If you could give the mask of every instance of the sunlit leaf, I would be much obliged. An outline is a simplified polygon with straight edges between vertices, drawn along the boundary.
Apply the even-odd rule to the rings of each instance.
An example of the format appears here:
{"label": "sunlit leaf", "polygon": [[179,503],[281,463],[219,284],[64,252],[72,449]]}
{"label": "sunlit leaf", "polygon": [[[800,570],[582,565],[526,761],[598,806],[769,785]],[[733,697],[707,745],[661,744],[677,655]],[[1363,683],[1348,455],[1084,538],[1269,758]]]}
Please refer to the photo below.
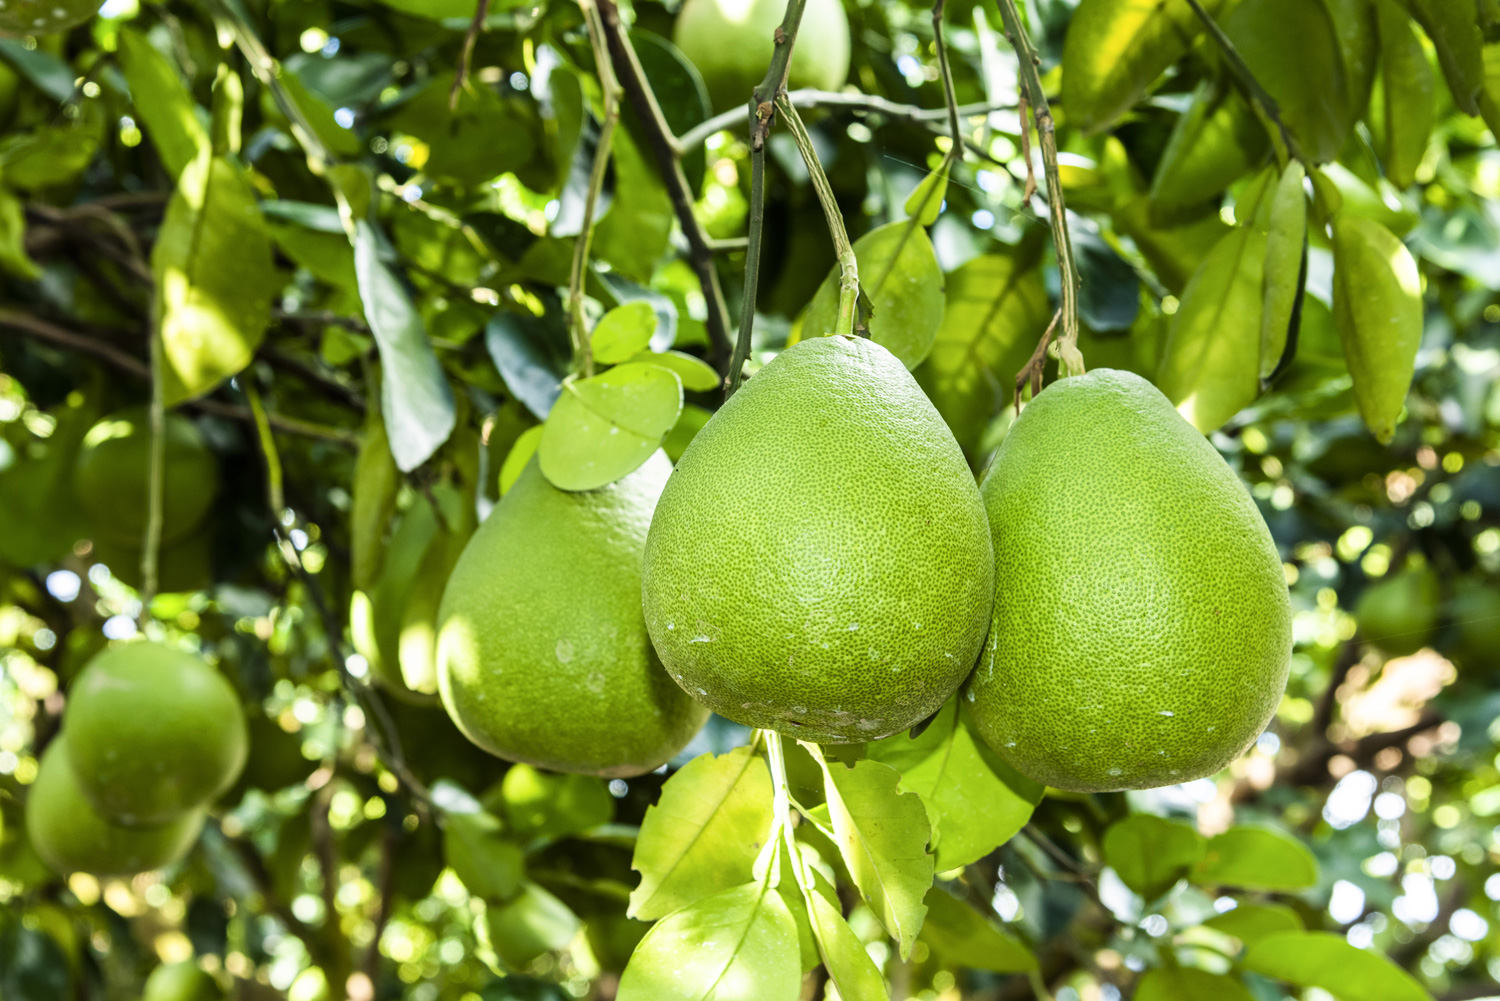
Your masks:
{"label": "sunlit leaf", "polygon": [[534,455],[540,443],[543,426],[537,425],[526,430],[518,437],[506,457],[499,474],[499,492],[503,496],[518,479]]}
{"label": "sunlit leaf", "polygon": [[919,226],[932,226],[936,221],[946,198],[951,162],[945,158],[940,167],[924,176],[908,197],[905,204],[906,215],[917,219]]}
{"label": "sunlit leaf", "polygon": [[393,513],[400,484],[400,474],[392,457],[380,409],[372,406],[368,415],[355,467],[350,525],[351,559],[351,580],[356,589],[367,591],[374,587],[384,561],[384,536]]}
{"label": "sunlit leaf", "polygon": [[1186,875],[1204,853],[1204,840],[1191,825],[1144,814],[1136,814],[1116,822],[1106,831],[1103,845],[1105,862],[1113,868],[1127,886],[1148,901],[1158,897]]}
{"label": "sunlit leaf", "polygon": [[1228,185],[1254,168],[1269,149],[1269,138],[1250,106],[1232,85],[1212,79],[1200,85],[1188,110],[1179,117],[1152,181],[1150,196],[1153,208],[1171,208],[1199,204],[1223,192]]}
{"label": "sunlit leaf", "polygon": [[1134,995],[1134,1001],[1254,1001],[1254,997],[1240,981],[1230,976],[1190,967],[1173,966],[1148,971],[1141,979]]}
{"label": "sunlit leaf", "polygon": [[645,350],[656,327],[656,315],[650,303],[638,300],[621,305],[605,313],[591,333],[592,350],[596,362],[607,365],[618,364]]}
{"label": "sunlit leaf", "polygon": [[630,362],[590,378],[567,381],[543,428],[538,453],[543,474],[559,489],[576,491],[598,489],[634,471],[654,453],[677,420],[682,406],[682,386],[676,374],[655,365]]}
{"label": "sunlit leaf", "polygon": [[969,968],[1004,973],[1024,972],[1037,968],[1036,957],[1020,940],[996,927],[994,923],[975,909],[939,887],[934,887],[927,895],[925,900],[928,910],[921,937],[937,954],[950,963]]}
{"label": "sunlit leaf", "polygon": [[1301,931],[1305,926],[1295,910],[1285,905],[1277,904],[1240,903],[1237,907],[1208,919],[1203,925],[1239,939],[1246,944],[1250,944],[1268,935],[1286,931]]}
{"label": "sunlit leaf", "polygon": [[843,915],[834,888],[818,869],[808,866],[807,878],[812,884],[806,903],[813,935],[817,943],[817,949],[840,996],[845,1001],[885,1001],[889,996],[883,976],[872,961],[863,943],[850,927]]}
{"label": "sunlit leaf", "polygon": [[1259,375],[1262,380],[1268,379],[1281,366],[1288,342],[1297,304],[1301,301],[1305,271],[1304,259],[1307,236],[1307,201],[1303,185],[1306,173],[1300,163],[1294,161],[1286,168],[1270,195],[1270,207],[1264,271],[1261,322]]}
{"label": "sunlit leaf", "polygon": [[1417,170],[1425,155],[1436,118],[1435,79],[1425,52],[1409,19],[1398,5],[1388,3],[1376,4],[1381,47],[1377,113],[1367,116],[1386,175],[1397,188],[1407,188],[1414,182]]}
{"label": "sunlit leaf", "polygon": [[175,180],[189,163],[210,147],[209,135],[198,115],[195,103],[175,67],[139,33],[129,29],[122,29],[119,35],[121,68],[130,87],[133,106],[170,176]]}
{"label": "sunlit leaf", "polygon": [[1412,977],[1384,956],[1352,946],[1340,934],[1296,931],[1268,935],[1252,944],[1242,962],[1245,969],[1302,987],[1319,987],[1331,993],[1341,1001],[1431,1001],[1430,996]]}
{"label": "sunlit leaf", "polygon": [[498,806],[502,806],[509,829],[519,838],[525,840],[554,840],[608,823],[614,818],[614,799],[610,796],[602,779],[589,775],[555,774],[541,771],[527,764],[515,764],[507,772],[502,782]]}
{"label": "sunlit leaf", "polygon": [[1210,885],[1226,885],[1270,891],[1286,891],[1307,888],[1318,883],[1317,861],[1307,847],[1290,836],[1264,828],[1237,826],[1211,838],[1191,874],[1192,882]]}
{"label": "sunlit leaf", "polygon": [[580,926],[579,918],[559,899],[533,882],[524,881],[518,896],[501,905],[488,907],[486,914],[489,935],[493,948],[510,968],[523,968],[544,953],[564,948],[572,941]]}
{"label": "sunlit leaf", "polygon": [[1438,60],[1456,104],[1467,114],[1479,114],[1478,98],[1484,83],[1483,36],[1479,26],[1476,6],[1473,0],[1403,0],[1404,5],[1425,31],[1437,52]]}
{"label": "sunlit leaf", "polygon": [[500,822],[489,813],[449,814],[444,819],[444,858],[471,895],[484,899],[502,901],[513,897],[520,889],[523,873],[523,853],[519,845],[504,837]]}

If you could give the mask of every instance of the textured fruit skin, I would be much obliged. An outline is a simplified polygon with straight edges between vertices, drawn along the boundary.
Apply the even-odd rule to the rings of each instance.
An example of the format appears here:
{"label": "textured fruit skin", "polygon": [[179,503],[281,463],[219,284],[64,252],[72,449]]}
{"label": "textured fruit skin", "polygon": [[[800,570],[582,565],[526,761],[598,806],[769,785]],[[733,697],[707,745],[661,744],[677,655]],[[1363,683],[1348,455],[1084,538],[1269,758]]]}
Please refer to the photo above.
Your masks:
{"label": "textured fruit skin", "polygon": [[75,769],[82,789],[101,814],[113,822],[129,826],[151,826],[165,823],[186,811],[206,804],[233,785],[246,763],[249,733],[237,694],[228,681],[194,654],[147,642],[132,642],[109,648],[94,657],[70,687],[65,717]]}
{"label": "textured fruit skin", "polygon": [[191,961],[163,964],[154,969],[146,980],[141,1001],[217,1001],[223,997],[223,993],[210,975]]}
{"label": "textured fruit skin", "polygon": [[866,338],[816,337],[785,350],[730,399],[688,446],[664,492],[647,542],[643,594],[647,625],[662,661],[683,688],[715,711],[737,722],[823,743],[857,742],[905,730],[937,710],[970,672],[987,627],[995,580],[987,524],[975,481],[949,428],[896,357]]}
{"label": "textured fruit skin", "polygon": [[[783,0],[687,0],[680,10],[673,31],[673,42],[701,73],[716,111],[749,104],[753,89],[762,82],[773,55],[775,33],[786,13]],[[849,24],[841,0],[807,0],[789,70],[788,89],[809,88],[836,90],[844,84],[849,74],[851,44]]]}
{"label": "textured fruit skin", "polygon": [[1428,568],[1397,573],[1377,581],[1366,588],[1355,602],[1355,613],[1361,638],[1393,656],[1405,656],[1416,652],[1429,643],[1436,629],[1441,601],[1441,585],[1436,573]]}
{"label": "textured fruit skin", "polygon": [[1131,373],[1102,369],[1053,383],[1025,409],[1003,442],[982,487],[993,537],[998,585],[991,632],[966,694],[982,736],[1005,760],[1025,775],[1058,788],[1079,791],[1149,788],[1210,776],[1244,751],[1268,723],[1284,691],[1292,647],[1290,605],[1281,563],[1266,525],[1244,487],[1207,440],[1182,418],[1154,385]]}
{"label": "textured fruit skin", "polygon": [[[117,412],[95,424],[86,435],[74,468],[74,489],[94,531],[117,545],[140,546],[148,510],[148,471],[151,436],[146,408],[134,407]],[[166,420],[162,544],[172,544],[191,534],[206,518],[217,492],[218,464],[195,424],[178,414],[168,414]]]}
{"label": "textured fruit skin", "polygon": [[57,738],[43,752],[38,774],[27,796],[25,814],[29,840],[44,862],[59,873],[84,872],[99,876],[129,875],[164,867],[180,859],[196,841],[205,813],[200,809],[187,812],[160,827],[132,829],[111,824],[92,807],[78,783],[65,738]]}
{"label": "textured fruit skin", "polygon": [[99,0],[10,0],[0,12],[0,35],[44,35],[64,31],[93,17],[101,5]]}
{"label": "textured fruit skin", "polygon": [[544,479],[535,458],[470,540],[449,579],[437,620],[439,689],[444,706],[461,731],[478,746],[499,757],[558,771],[617,777],[637,776],[661,766],[686,745],[706,721],[707,713],[672,683],[652,649],[640,611],[641,558],[652,513],[672,466],[660,450],[644,466],[611,486],[595,491],[572,493],[558,490]]}

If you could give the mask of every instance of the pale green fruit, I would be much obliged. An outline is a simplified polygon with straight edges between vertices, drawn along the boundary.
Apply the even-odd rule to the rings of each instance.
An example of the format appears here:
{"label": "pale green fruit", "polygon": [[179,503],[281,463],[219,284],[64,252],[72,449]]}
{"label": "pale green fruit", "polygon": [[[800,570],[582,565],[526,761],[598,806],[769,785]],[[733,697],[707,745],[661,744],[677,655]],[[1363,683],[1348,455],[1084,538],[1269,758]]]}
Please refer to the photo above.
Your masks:
{"label": "pale green fruit", "polygon": [[[776,33],[787,9],[783,0],[686,0],[677,17],[672,40],[701,73],[716,111],[749,104],[753,89],[764,79],[773,54]],[[840,0],[807,0],[789,70],[788,89],[811,88],[836,91],[848,78],[851,46],[848,20]]]}
{"label": "pale green fruit", "polygon": [[1437,627],[1441,602],[1441,588],[1437,574],[1428,568],[1397,573],[1372,583],[1362,592],[1355,605],[1355,613],[1361,637],[1391,655],[1404,656],[1414,653],[1429,643]]}
{"label": "pale green fruit", "polygon": [[[116,545],[139,547],[147,522],[151,444],[150,425],[146,407],[132,407],[108,416],[90,428],[79,451],[74,471],[74,490],[94,532]],[[161,542],[168,545],[189,536],[206,519],[217,493],[218,462],[194,423],[179,414],[165,416],[162,528]]]}
{"label": "pale green fruit", "polygon": [[141,1001],[219,1001],[224,994],[210,975],[191,961],[159,965],[147,978]]}

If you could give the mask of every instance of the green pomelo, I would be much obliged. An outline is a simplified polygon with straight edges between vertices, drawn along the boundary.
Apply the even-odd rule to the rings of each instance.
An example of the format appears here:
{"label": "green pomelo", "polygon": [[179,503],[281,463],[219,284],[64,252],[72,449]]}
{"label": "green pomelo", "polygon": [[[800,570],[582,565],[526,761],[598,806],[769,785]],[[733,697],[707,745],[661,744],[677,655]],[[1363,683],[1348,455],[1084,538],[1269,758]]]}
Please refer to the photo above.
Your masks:
{"label": "green pomelo", "polygon": [[937,710],[970,672],[985,634],[994,590],[993,561],[981,497],[953,435],[906,369],[890,352],[862,337],[817,337],[784,350],[721,408],[687,448],[661,499],[646,547],[644,604],[648,629],[664,664],[686,691],[731,720],[823,743],[860,742],[907,729]]}
{"label": "green pomelo", "polygon": [[81,788],[102,815],[114,822],[129,826],[156,826],[211,801],[234,784],[245,764],[248,746],[247,724],[236,691],[225,678],[195,655],[149,642],[132,642],[108,648],[94,657],[69,688],[65,715],[73,761]]}
{"label": "green pomelo", "polygon": [[[85,436],[74,471],[74,485],[78,500],[95,531],[109,541],[124,546],[139,546],[146,528],[151,444],[150,425],[146,408],[135,407],[117,412],[94,425]],[[170,544],[189,536],[206,518],[217,492],[218,469],[216,460],[193,421],[176,414],[166,415],[161,543]]]}
{"label": "green pomelo", "polygon": [[159,965],[147,978],[141,1001],[216,1001],[224,996],[211,975],[190,961]]}
{"label": "green pomelo", "polygon": [[606,488],[571,494],[548,484],[534,459],[469,542],[450,576],[438,617],[438,665],[441,699],[459,729],[480,747],[500,757],[558,771],[625,777],[651,772],[676,754],[699,730],[708,714],[671,682],[652,649],[641,614],[641,559],[652,511],[672,468],[664,453],[658,452],[640,469]]}
{"label": "green pomelo", "polygon": [[128,828],[111,824],[94,809],[78,783],[66,739],[60,737],[47,746],[26,802],[26,823],[29,840],[39,856],[52,868],[62,874],[80,871],[100,876],[122,876],[162,868],[182,858],[195,842],[205,817],[202,810],[189,811],[161,826],[150,828]]}
{"label": "green pomelo", "polygon": [[[716,112],[748,105],[754,89],[764,79],[775,48],[775,34],[785,16],[786,4],[780,0],[686,0],[676,19],[672,41],[701,73]],[[834,91],[844,84],[849,74],[851,45],[849,23],[840,0],[807,0],[789,70],[788,89],[811,88]]]}
{"label": "green pomelo", "polygon": [[0,6],[0,35],[12,35],[16,36],[52,34],[69,29],[93,17],[101,5],[100,0],[8,0]]}
{"label": "green pomelo", "polygon": [[1457,585],[1449,610],[1452,628],[1452,641],[1447,651],[1448,655],[1461,669],[1478,672],[1500,670],[1500,588],[1479,581],[1465,580]]}
{"label": "green pomelo", "polygon": [[1407,656],[1429,644],[1437,625],[1441,595],[1440,583],[1436,574],[1428,568],[1397,573],[1373,583],[1362,592],[1354,605],[1361,638],[1393,656]]}
{"label": "green pomelo", "polygon": [[1190,781],[1216,772],[1244,751],[1268,723],[1284,691],[1292,647],[1290,602],[1275,544],[1247,491],[1208,441],[1181,417],[1159,390],[1135,374],[1102,369],[1053,383],[1024,410],[1003,442],[982,487],[994,544],[998,585],[989,640],[967,690],[974,719],[986,741],[1020,773],[1058,788],[1082,792],[1145,788]]}
{"label": "green pomelo", "polygon": [[[178,593],[208,589],[213,583],[213,540],[212,526],[206,524],[191,535],[162,546],[158,551],[157,580],[157,593]],[[131,544],[120,544],[102,536],[93,540],[91,562],[101,563],[108,567],[113,577],[138,590],[142,587],[140,539]]]}

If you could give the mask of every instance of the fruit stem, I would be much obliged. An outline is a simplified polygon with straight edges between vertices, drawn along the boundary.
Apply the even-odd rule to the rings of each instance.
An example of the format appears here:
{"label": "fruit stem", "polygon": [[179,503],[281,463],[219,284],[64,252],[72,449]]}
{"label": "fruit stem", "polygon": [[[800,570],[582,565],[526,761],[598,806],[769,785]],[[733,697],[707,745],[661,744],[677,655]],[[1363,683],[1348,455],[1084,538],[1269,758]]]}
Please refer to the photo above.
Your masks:
{"label": "fruit stem", "polygon": [[158,296],[153,291],[149,340],[149,357],[151,384],[149,411],[150,444],[147,481],[148,485],[147,514],[140,561],[141,587],[141,623],[143,631],[149,619],[149,608],[157,588],[160,545],[163,527],[165,445],[165,416],[164,349],[161,327],[161,305]]}
{"label": "fruit stem", "polygon": [[[858,264],[835,197],[808,133],[798,113],[785,94],[777,95],[776,106],[785,119],[801,154],[823,211],[834,246],[840,269],[840,290],[838,315],[832,335],[853,335],[859,288]],[[822,332],[811,332],[815,337]]]}
{"label": "fruit stem", "polygon": [[774,796],[774,829],[778,829],[787,853],[787,860],[809,911],[812,905],[811,895],[814,891],[810,876],[804,869],[800,853],[797,849],[790,812],[791,801],[781,734],[772,730],[765,730],[768,759],[772,773]]}
{"label": "fruit stem", "polygon": [[622,91],[614,72],[605,42],[603,25],[596,4],[591,0],[579,0],[584,13],[601,85],[604,114],[595,148],[581,226],[574,248],[568,298],[570,336],[573,346],[575,367],[586,377],[593,376],[594,368],[590,333],[585,330],[583,318],[584,279],[593,234],[595,213],[607,171],[614,133],[619,119],[619,104]]}

